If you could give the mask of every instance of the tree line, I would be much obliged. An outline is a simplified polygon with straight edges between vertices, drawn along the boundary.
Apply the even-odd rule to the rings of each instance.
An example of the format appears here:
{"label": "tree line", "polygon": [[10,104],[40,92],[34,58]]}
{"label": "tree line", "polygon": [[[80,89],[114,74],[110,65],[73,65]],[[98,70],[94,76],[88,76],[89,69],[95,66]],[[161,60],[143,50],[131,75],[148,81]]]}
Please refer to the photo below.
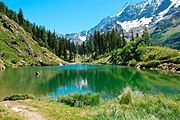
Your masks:
{"label": "tree line", "polygon": [[39,26],[34,23],[33,24],[24,18],[23,12],[21,8],[19,10],[18,14],[15,12],[9,9],[8,8],[3,2],[0,2],[0,12],[4,13],[6,15],[11,19],[13,20],[19,25],[25,29],[23,30],[25,30],[30,33],[33,39],[38,42],[40,46],[45,47],[49,50],[55,54],[59,57],[67,61],[72,61],[76,54],[76,46],[74,43],[67,39],[62,37],[57,36],[55,31],[51,32],[53,31],[48,30],[43,26]]}
{"label": "tree line", "polygon": [[133,33],[132,31],[132,36],[130,40],[124,47],[113,52],[110,58],[111,59],[109,59],[112,64],[124,65],[135,66],[137,62],[139,62],[143,60],[143,55],[147,50],[147,49],[146,45],[148,40],[149,40],[150,36],[147,28],[145,27],[143,31],[142,37],[141,35],[140,37],[138,33],[137,33],[135,38]]}
{"label": "tree line", "polygon": [[86,42],[83,43],[80,48],[81,53],[79,54],[83,54],[90,55],[95,59],[98,57],[96,56],[102,55],[102,54],[110,52],[115,49],[122,48],[127,44],[127,42],[124,35],[124,31],[122,29],[122,34],[120,35],[117,30],[118,29],[114,28],[112,30],[107,32],[101,33],[100,32],[96,30],[92,36],[91,34],[89,38],[87,38]]}
{"label": "tree line", "polygon": [[150,36],[148,32],[148,29],[145,27],[141,36],[137,33],[135,37],[133,31],[131,31],[131,37],[129,41],[127,43],[127,40],[125,38],[124,32],[125,31],[121,30],[121,34],[119,34],[116,28],[114,28],[110,31],[102,33],[98,32],[100,31],[95,31],[94,34],[87,38],[86,42],[82,42],[84,43],[79,47],[80,52],[78,52],[82,55],[86,55],[90,57],[90,58],[97,59],[100,57],[97,57],[106,53],[111,53],[110,62],[113,64],[127,65],[128,64],[135,64],[132,62],[141,61],[143,53],[146,51],[146,46],[148,39],[149,41]]}

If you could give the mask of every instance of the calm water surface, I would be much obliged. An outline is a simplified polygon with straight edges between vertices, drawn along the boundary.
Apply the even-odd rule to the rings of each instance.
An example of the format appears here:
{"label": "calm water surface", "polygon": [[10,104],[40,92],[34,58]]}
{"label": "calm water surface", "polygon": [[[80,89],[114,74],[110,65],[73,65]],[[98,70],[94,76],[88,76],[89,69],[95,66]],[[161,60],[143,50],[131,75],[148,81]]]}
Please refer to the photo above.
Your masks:
{"label": "calm water surface", "polygon": [[[130,86],[134,90],[139,90],[145,93],[150,93],[154,94],[158,93],[171,94],[180,94],[180,75],[178,74],[164,72],[160,71],[144,70],[139,70],[135,68],[132,68],[120,66],[84,65],[81,64],[77,65],[73,65],[53,67],[32,67],[28,68],[8,69],[4,71],[0,71],[0,101],[6,96],[13,94],[21,93],[25,93],[32,94],[36,96],[50,96],[54,98],[58,97],[58,96],[67,94],[73,92],[84,93],[82,92],[100,93],[102,98],[113,98],[119,95],[123,88]],[[40,76],[36,76],[36,71],[40,72]]]}

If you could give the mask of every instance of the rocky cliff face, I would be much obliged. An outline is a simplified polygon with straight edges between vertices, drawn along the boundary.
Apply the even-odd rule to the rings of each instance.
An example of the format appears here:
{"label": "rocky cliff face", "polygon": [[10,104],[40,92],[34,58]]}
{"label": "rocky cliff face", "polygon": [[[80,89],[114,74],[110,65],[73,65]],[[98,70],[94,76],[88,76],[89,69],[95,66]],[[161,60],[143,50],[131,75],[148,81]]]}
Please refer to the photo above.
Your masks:
{"label": "rocky cliff face", "polygon": [[0,69],[5,69],[5,67],[18,67],[31,66],[50,65],[59,65],[64,63],[64,61],[63,61],[54,54],[45,48],[41,47],[40,47],[38,43],[32,39],[31,35],[28,33],[21,27],[12,20],[3,14],[0,13]]}

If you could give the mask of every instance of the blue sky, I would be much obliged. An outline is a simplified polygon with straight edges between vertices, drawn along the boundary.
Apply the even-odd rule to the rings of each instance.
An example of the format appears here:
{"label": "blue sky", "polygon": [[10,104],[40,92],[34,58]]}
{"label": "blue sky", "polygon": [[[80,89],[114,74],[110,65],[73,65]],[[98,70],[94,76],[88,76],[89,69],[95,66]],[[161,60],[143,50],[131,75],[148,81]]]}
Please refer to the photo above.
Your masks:
{"label": "blue sky", "polygon": [[48,29],[52,30],[56,30],[56,32],[65,34],[68,33],[74,33],[79,32],[83,30],[88,30],[96,25],[104,18],[108,16],[112,16],[116,14],[127,2],[140,2],[144,0],[135,0],[137,1],[131,0],[0,0],[2,1],[11,9],[17,12],[18,12],[19,8],[23,8],[24,17],[30,21],[30,22],[34,22],[39,25],[43,25]]}

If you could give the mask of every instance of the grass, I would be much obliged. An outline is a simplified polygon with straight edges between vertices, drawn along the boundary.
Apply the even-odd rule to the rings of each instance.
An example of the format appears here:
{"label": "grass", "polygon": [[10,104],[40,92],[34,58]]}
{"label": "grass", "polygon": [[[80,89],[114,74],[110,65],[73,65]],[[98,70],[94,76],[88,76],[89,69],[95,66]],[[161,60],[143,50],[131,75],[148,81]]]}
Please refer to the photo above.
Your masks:
{"label": "grass", "polygon": [[75,93],[71,93],[73,94],[67,94],[69,95],[59,97],[58,100],[60,102],[64,103],[73,107],[73,106],[78,107],[91,106],[98,105],[100,101],[100,95],[98,94],[93,95],[90,93],[85,93],[81,94]]}
{"label": "grass", "polygon": [[176,68],[177,72],[178,71],[178,67],[180,63],[180,54],[178,50],[173,49],[165,47],[153,46],[149,46],[147,52],[143,55],[142,59],[143,58],[141,62],[140,62],[135,66],[139,66],[147,68],[155,68],[160,67],[158,68],[163,69],[162,65],[166,63],[169,69],[169,70],[175,68]]}
{"label": "grass", "polygon": [[[68,119],[75,120],[116,120],[120,119],[127,120],[135,120],[139,119],[144,120],[178,120],[180,117],[180,95],[172,96],[165,96],[161,94],[156,95],[144,94],[140,93],[142,92],[133,91],[129,88],[126,88],[121,94],[119,98],[106,101],[102,99],[98,105],[94,105],[79,107],[73,107],[69,105],[62,103],[55,99],[36,99],[25,101],[18,101],[19,103],[27,105],[38,109],[38,112],[48,119],[53,120],[70,120]],[[15,114],[0,106],[0,119],[5,120],[19,120],[23,119]]]}
{"label": "grass", "polygon": [[[25,31],[17,24],[12,20],[11,20],[1,13],[0,14],[2,17],[0,20],[0,58],[3,62],[3,65],[7,68],[16,67],[35,66],[40,66],[55,65],[59,65],[59,64],[61,60],[62,64],[67,64],[67,63],[60,59],[48,50],[46,48],[40,47],[40,46],[37,42],[33,40],[30,34]],[[4,21],[5,22],[8,23],[15,32],[12,32],[8,29],[3,26]]]}
{"label": "grass", "polygon": [[133,91],[129,88],[126,88],[121,94],[119,98],[106,101],[105,100],[101,100],[99,104],[94,106],[74,107],[72,107],[63,103],[61,103],[57,100],[47,99],[36,100],[26,101],[19,101],[20,103],[25,104],[38,109],[40,113],[42,113],[46,118],[54,120],[54,119],[59,120],[70,120],[68,119],[77,120],[82,120],[80,119],[90,120],[94,119],[95,120],[116,120],[120,119],[125,120],[135,120],[139,119],[144,120],[178,120],[180,117],[180,96],[165,96],[161,94],[156,95],[144,94],[140,93],[142,92]]}
{"label": "grass", "polygon": [[143,61],[147,62],[145,61],[158,60],[166,60],[174,58],[180,56],[180,54],[178,50],[170,49],[172,48],[163,47],[155,46],[157,47],[153,46],[149,46],[148,49],[148,50],[143,56]]}
{"label": "grass", "polygon": [[83,119],[87,118],[85,119],[91,118],[92,115],[96,114],[96,113],[95,109],[97,108],[96,106],[92,107],[81,107],[83,108],[76,107],[72,107],[68,105],[66,105],[62,103],[60,103],[56,101],[41,101],[34,100],[30,101],[20,101],[24,104],[37,108],[42,115],[43,115],[47,118],[51,120],[78,120]]}

